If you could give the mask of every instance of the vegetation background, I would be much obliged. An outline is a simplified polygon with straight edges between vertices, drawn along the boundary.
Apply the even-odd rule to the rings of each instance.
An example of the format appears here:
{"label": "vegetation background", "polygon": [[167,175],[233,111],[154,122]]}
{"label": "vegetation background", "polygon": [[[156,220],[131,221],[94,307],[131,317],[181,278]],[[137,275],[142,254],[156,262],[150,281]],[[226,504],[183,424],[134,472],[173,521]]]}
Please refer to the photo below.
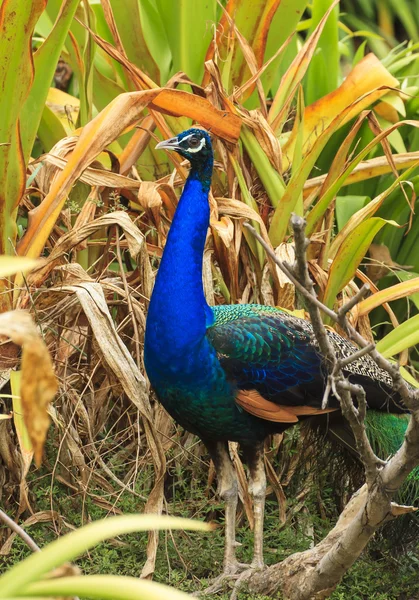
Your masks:
{"label": "vegetation background", "polygon": [[[293,259],[288,220],[293,211],[306,217],[311,238],[310,269],[321,299],[332,308],[355,294],[362,282],[369,282],[373,293],[353,310],[351,322],[387,356],[398,358],[412,382],[419,365],[419,219],[415,211],[419,160],[419,0],[231,0],[219,3],[214,0],[5,0],[1,3],[0,78],[3,92],[0,99],[0,251],[11,265],[17,253],[23,262],[8,272],[0,270],[0,311],[29,308],[51,356],[60,388],[49,413],[51,423],[43,455],[45,425],[41,406],[34,410],[30,427],[21,420],[23,392],[30,378],[30,358],[22,365],[15,344],[2,344],[2,395],[0,399],[0,495],[2,507],[26,525],[39,546],[83,524],[109,515],[165,509],[170,515],[222,522],[222,507],[214,495],[214,473],[200,441],[175,426],[149,393],[141,359],[146,310],[154,276],[187,169],[177,158],[153,151],[157,140],[176,134],[196,122],[213,132],[217,160],[211,198],[211,230],[204,258],[206,295],[211,303],[259,302],[304,312],[292,286],[267,259],[260,246],[241,225],[249,219],[280,257]],[[326,533],[362,477],[354,460],[300,429],[272,439],[266,453],[270,485],[266,526],[266,557],[268,565],[309,546]],[[178,589],[194,592],[221,569],[223,529],[198,535],[182,531],[163,534],[157,547],[157,535],[133,534],[103,542],[76,562],[85,573],[114,573],[138,576],[142,569]],[[387,529],[346,577],[331,598],[419,599],[417,522],[411,518],[402,529]],[[0,568],[16,564],[29,550],[1,528]],[[243,560],[248,559],[252,522],[249,499],[243,486],[240,525]],[[21,336],[1,331],[27,350],[35,338],[23,328]],[[246,475],[236,449],[232,450],[241,481]],[[35,267],[28,275],[10,273]]]}

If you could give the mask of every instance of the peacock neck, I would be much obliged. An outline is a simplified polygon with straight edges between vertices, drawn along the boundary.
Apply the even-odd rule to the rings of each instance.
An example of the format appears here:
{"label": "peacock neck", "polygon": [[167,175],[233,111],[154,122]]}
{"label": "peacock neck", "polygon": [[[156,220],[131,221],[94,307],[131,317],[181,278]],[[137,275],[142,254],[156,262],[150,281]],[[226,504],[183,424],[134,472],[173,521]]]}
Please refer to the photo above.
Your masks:
{"label": "peacock neck", "polygon": [[207,326],[212,322],[213,314],[205,299],[202,278],[202,269],[203,255],[210,214],[208,199],[212,170],[212,159],[199,168],[192,168],[188,177],[171,226],[156,280],[151,300],[147,319],[146,350],[163,361],[169,361],[173,364],[187,353],[193,352],[194,347],[205,335]]}

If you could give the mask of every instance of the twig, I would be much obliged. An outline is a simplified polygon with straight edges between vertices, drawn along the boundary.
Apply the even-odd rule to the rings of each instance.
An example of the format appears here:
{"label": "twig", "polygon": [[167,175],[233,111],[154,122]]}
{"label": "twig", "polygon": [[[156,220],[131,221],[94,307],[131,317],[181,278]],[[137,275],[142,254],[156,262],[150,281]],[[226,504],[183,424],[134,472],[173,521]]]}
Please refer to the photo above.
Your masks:
{"label": "twig", "polygon": [[[333,391],[340,401],[342,413],[350,423],[356,442],[356,446],[365,470],[367,484],[370,488],[377,478],[380,461],[373,451],[367,436],[364,423],[364,419],[366,408],[365,392],[362,387],[351,383],[344,375],[322,320],[319,306],[311,300],[316,297],[313,283],[309,275],[306,257],[306,251],[309,241],[305,235],[306,222],[303,218],[293,215],[291,221],[294,233],[297,270],[300,282],[310,293],[310,300],[307,307],[310,314],[313,331],[325,359],[327,369],[330,374]],[[340,319],[341,323],[346,325],[345,312],[343,310]],[[358,410],[352,400],[352,395],[356,397],[358,404]],[[362,296],[367,292],[363,291]]]}
{"label": "twig", "polygon": [[368,344],[368,345],[349,356],[343,359],[338,359],[338,364],[340,368],[343,368],[361,358],[365,355],[370,353],[375,347],[376,346],[372,343]]}
{"label": "twig", "polygon": [[345,318],[348,312],[358,304],[365,296],[369,294],[370,290],[369,284],[364,284],[355,295],[348,300],[338,311],[337,315],[340,323],[342,323],[345,327]]}
{"label": "twig", "polygon": [[22,539],[33,552],[40,552],[41,550],[34,540],[25,532],[23,528],[10,518],[4,511],[0,509],[0,519],[13,531]]}
{"label": "twig", "polygon": [[[31,537],[25,532],[23,528],[14,521],[0,508],[0,519],[25,542],[30,549],[34,552],[41,552],[41,549]],[[73,600],[80,600],[78,596],[72,596]]]}

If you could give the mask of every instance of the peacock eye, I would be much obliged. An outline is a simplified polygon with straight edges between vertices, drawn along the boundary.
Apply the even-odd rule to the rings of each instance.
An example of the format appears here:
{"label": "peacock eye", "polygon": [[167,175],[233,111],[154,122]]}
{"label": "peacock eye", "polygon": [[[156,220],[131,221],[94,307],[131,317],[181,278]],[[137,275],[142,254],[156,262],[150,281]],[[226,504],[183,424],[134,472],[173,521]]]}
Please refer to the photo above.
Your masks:
{"label": "peacock eye", "polygon": [[200,140],[199,138],[194,136],[195,137],[191,137],[188,142],[190,147],[195,148],[200,144]]}

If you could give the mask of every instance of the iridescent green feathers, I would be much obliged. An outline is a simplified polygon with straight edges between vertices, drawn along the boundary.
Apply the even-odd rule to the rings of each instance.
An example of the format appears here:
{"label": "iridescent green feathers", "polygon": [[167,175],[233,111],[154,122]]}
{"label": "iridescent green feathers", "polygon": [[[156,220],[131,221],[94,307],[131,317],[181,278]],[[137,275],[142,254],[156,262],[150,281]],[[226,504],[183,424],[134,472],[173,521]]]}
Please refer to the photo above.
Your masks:
{"label": "iridescent green feathers", "polygon": [[[238,386],[248,390],[254,387],[269,399],[285,404],[296,405],[300,402],[320,407],[326,374],[323,367],[317,343],[310,323],[278,308],[256,305],[214,306],[215,324],[207,329],[207,336],[216,351],[221,363],[227,374],[235,380]],[[373,360],[367,355],[349,364],[346,369],[348,375],[354,380],[366,385],[368,402],[371,407],[379,409],[385,408],[385,402],[391,403],[391,410],[398,412],[404,410],[392,403],[391,380],[388,374],[379,368]],[[332,331],[328,331],[328,335],[338,357],[345,358],[352,355],[357,349],[351,342]]]}

